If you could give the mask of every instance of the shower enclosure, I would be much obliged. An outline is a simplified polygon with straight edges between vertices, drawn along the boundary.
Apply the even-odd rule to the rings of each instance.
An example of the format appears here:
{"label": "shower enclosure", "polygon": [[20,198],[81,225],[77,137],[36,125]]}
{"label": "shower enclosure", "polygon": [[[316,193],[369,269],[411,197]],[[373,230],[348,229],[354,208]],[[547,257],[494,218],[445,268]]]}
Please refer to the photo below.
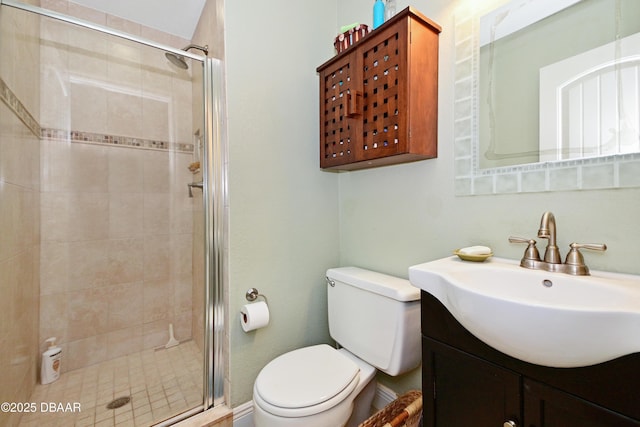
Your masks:
{"label": "shower enclosure", "polygon": [[[77,15],[77,5],[61,12],[45,8],[45,3],[67,8],[67,2],[31,1],[44,7],[9,0],[0,0],[0,294],[0,366],[5,367],[0,387],[0,402],[10,403],[0,411],[0,426],[80,425],[148,425],[172,422],[223,403],[223,309],[222,296],[225,184],[225,170],[222,121],[222,67],[220,61],[203,56],[204,51],[184,50],[144,38],[145,29],[111,16],[118,29]],[[52,384],[40,385],[40,356],[49,337],[55,337],[62,350],[61,377]],[[176,67],[165,54],[180,57],[187,67]]]}

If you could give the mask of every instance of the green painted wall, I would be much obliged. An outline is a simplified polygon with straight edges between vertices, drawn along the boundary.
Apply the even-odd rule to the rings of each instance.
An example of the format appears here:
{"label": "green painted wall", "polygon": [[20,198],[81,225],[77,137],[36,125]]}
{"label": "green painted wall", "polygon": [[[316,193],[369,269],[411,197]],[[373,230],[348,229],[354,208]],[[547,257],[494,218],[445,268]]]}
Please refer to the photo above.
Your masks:
{"label": "green painted wall", "polygon": [[[448,256],[457,248],[477,244],[490,245],[497,256],[515,259],[521,258],[525,247],[508,243],[508,236],[513,235],[535,238],[542,213],[547,210],[554,212],[558,227],[558,243],[564,255],[570,242],[605,242],[609,248],[605,253],[585,252],[585,260],[591,268],[640,274],[637,243],[640,236],[640,226],[636,223],[640,213],[640,189],[545,193],[460,197],[454,195],[453,139],[454,135],[453,96],[454,58],[454,22],[456,8],[464,1],[436,0],[416,0],[411,4],[443,27],[440,38],[438,159],[339,175],[340,197],[340,262],[344,265],[355,265],[407,278],[407,268],[412,265]],[[378,380],[399,392],[411,387],[420,387],[420,371],[391,379],[380,375]],[[370,19],[366,13],[356,17],[356,11],[369,10],[369,0],[351,0],[340,4],[345,12],[344,22]],[[398,10],[408,6],[407,2],[398,2]],[[546,242],[540,242],[539,247],[544,248]]]}
{"label": "green painted wall", "polygon": [[[338,199],[337,174],[323,173],[318,166],[318,81],[315,67],[332,55],[332,39],[335,19],[335,5],[284,0],[262,2],[235,0],[225,4],[229,158],[230,231],[229,256],[229,310],[231,405],[236,406],[251,399],[253,383],[259,370],[274,357],[292,349],[321,342],[330,342],[326,314],[325,270],[339,264]],[[247,302],[244,295],[249,287],[255,287],[268,298],[271,316],[270,326],[250,333],[243,333],[238,318],[240,307]]]}
{"label": "green painted wall", "polygon": [[[450,255],[454,248],[475,244],[488,244],[498,256],[518,259],[525,248],[507,243],[508,235],[535,236],[543,211],[552,210],[557,218],[559,245],[564,249],[571,241],[608,243],[608,252],[584,254],[591,268],[640,273],[640,265],[636,260],[640,228],[636,223],[640,213],[640,189],[465,197],[454,196],[453,130],[454,12],[463,0],[415,0],[412,5],[444,27],[440,39],[439,158],[416,163],[338,174],[318,170],[318,81],[315,68],[333,55],[332,40],[341,25],[354,22],[371,23],[372,0],[344,0],[332,2],[301,2],[290,0],[263,2],[238,0],[225,4],[229,150],[230,236],[229,309],[231,405],[236,406],[251,399],[253,382],[259,370],[276,355],[307,344],[330,341],[327,329],[324,269],[337,265],[355,265],[406,278],[408,266]],[[254,286],[268,296],[273,320],[267,328],[248,334],[242,333],[237,316],[247,288]],[[398,378],[379,377],[380,381],[399,392],[420,386],[420,369]],[[406,1],[398,1],[398,11],[409,5]]]}

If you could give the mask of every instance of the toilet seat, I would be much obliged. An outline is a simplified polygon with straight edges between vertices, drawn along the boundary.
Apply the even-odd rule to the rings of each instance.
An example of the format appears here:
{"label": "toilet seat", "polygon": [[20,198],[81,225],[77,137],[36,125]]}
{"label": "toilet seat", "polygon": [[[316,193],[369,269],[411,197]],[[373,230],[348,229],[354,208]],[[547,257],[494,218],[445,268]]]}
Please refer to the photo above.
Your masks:
{"label": "toilet seat", "polygon": [[359,381],[360,370],[357,364],[352,360],[333,348],[324,344],[293,350],[276,358],[264,367],[257,377],[254,387],[254,398],[260,407],[272,414],[285,417],[299,417],[313,415],[327,410],[342,402],[356,387]]}

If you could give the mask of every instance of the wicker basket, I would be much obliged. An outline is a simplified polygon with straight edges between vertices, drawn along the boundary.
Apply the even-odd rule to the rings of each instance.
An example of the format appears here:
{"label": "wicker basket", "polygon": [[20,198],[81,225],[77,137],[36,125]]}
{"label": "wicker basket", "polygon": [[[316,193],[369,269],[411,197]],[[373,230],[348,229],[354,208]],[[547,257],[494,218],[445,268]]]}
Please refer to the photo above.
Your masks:
{"label": "wicker basket", "polygon": [[422,408],[422,392],[415,390],[406,393],[400,396],[384,408],[373,415],[368,419],[359,425],[359,427],[418,427],[421,418]]}

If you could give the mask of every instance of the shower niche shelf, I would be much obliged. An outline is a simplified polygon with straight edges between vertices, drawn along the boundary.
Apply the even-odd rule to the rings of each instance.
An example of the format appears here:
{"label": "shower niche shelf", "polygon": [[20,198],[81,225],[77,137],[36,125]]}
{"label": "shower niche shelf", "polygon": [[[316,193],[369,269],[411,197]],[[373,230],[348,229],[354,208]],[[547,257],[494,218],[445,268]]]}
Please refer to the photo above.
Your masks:
{"label": "shower niche shelf", "polygon": [[343,170],[353,170],[409,162],[437,157],[438,49],[438,40],[441,27],[409,6],[358,42],[317,68],[320,80],[320,167],[324,169]]}

